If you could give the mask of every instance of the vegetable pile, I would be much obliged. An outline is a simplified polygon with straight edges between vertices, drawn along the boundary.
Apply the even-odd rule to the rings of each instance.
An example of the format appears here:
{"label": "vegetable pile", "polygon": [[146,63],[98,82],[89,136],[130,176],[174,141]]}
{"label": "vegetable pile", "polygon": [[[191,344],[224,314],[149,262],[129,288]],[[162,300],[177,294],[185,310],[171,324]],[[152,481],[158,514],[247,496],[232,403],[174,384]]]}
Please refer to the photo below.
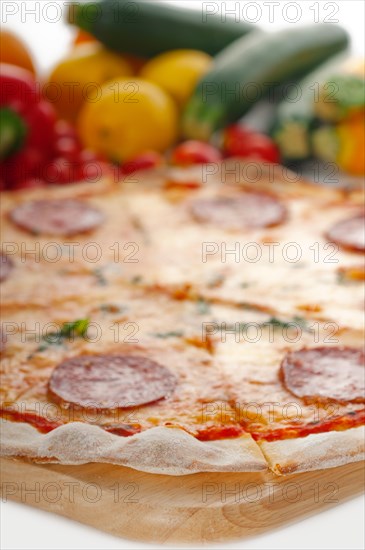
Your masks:
{"label": "vegetable pile", "polygon": [[111,171],[111,167],[102,161],[101,157],[90,150],[86,150],[81,143],[73,126],[67,122],[58,118],[53,104],[42,96],[37,82],[31,72],[18,66],[1,63],[0,68],[0,151],[1,171],[0,190],[9,190],[40,187],[50,184],[66,184],[78,181],[96,181]]}
{"label": "vegetable pile", "polygon": [[[345,31],[338,25],[320,24],[267,33],[248,23],[238,23],[212,14],[203,22],[200,12],[152,2],[133,2],[133,10],[120,0],[99,0],[99,2],[70,4],[66,15],[68,22],[76,28],[76,35],[70,51],[45,77],[38,77],[33,59],[20,39],[9,31],[1,31],[0,126],[0,160],[2,168],[1,191],[83,181],[94,182],[105,176],[129,174],[168,163],[179,166],[217,162],[226,157],[240,157],[274,163],[291,163],[313,158],[335,163],[345,172],[356,175],[364,174],[365,96],[364,63],[351,63],[338,55],[347,49],[349,40]],[[258,132],[242,118],[265,97],[275,97],[275,120],[267,123],[265,133]],[[275,95],[277,89],[283,91],[279,102]]]}
{"label": "vegetable pile", "polygon": [[[294,87],[285,99],[278,105],[276,119],[272,133],[273,137],[280,149],[283,159],[287,161],[302,161],[313,156],[324,161],[336,163],[341,170],[350,174],[359,175],[365,174],[365,67],[364,62],[350,62],[341,56],[333,58],[308,75]],[[301,98],[295,101],[299,90]]]}

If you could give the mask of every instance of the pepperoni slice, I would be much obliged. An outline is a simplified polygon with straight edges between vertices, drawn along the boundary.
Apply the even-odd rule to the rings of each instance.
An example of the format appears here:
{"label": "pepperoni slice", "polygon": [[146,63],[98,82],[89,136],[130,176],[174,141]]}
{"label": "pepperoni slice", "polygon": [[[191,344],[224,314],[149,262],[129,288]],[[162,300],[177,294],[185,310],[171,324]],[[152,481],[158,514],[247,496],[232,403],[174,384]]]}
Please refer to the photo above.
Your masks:
{"label": "pepperoni slice", "polygon": [[365,376],[364,353],[361,349],[346,347],[318,347],[311,349],[307,348],[297,351],[288,353],[282,362],[280,374],[286,388],[295,395],[308,401],[315,400],[333,400],[341,402],[365,402]]}
{"label": "pepperoni slice", "polygon": [[2,282],[6,280],[9,276],[11,272],[14,267],[14,264],[12,260],[6,254],[0,253],[0,282]]}
{"label": "pepperoni slice", "polygon": [[109,410],[139,406],[157,401],[171,394],[176,387],[177,379],[167,368],[145,357],[128,355],[89,355],[76,357],[65,361],[56,367],[51,376],[49,383],[49,391],[55,400],[86,409],[99,410]]}
{"label": "pepperoni slice", "polygon": [[269,194],[252,192],[247,192],[234,197],[224,197],[202,198],[196,200],[190,204],[190,212],[197,221],[205,223],[210,223],[223,228],[233,230],[237,230],[251,228],[262,228],[277,225],[285,220],[287,213],[285,206],[277,199]]}
{"label": "pepperoni slice", "polygon": [[344,248],[360,252],[365,252],[365,216],[361,214],[356,216],[339,222],[332,226],[326,234],[326,238]]}
{"label": "pepperoni slice", "polygon": [[72,199],[54,199],[52,200],[39,200],[26,202],[18,206],[10,212],[10,217],[12,221],[20,227],[34,234],[44,234],[56,236],[68,236],[93,230],[101,224],[104,220],[104,214],[96,208],[80,200]]}

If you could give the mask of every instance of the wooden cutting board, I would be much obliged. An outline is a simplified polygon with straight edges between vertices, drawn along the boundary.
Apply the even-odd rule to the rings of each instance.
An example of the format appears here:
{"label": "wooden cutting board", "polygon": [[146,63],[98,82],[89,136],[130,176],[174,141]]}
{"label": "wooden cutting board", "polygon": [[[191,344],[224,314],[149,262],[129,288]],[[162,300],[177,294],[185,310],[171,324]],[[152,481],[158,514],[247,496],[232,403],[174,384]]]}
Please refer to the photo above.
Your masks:
{"label": "wooden cutting board", "polygon": [[123,467],[104,464],[90,464],[79,466],[39,465],[19,460],[1,459],[1,485],[4,500],[11,499],[62,515],[122,537],[157,543],[223,541],[258,534],[281,526],[340,503],[362,492],[365,486],[364,461],[337,468],[282,477],[278,477],[269,472],[255,473],[197,474],[179,477],[149,474]]}

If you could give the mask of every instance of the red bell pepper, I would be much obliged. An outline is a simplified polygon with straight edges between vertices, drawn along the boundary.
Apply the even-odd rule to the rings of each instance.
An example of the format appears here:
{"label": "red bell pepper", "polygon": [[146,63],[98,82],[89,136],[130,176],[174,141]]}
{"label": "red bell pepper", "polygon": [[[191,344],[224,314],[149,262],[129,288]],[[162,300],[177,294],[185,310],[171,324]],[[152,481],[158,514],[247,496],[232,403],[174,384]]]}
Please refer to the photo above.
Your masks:
{"label": "red bell pepper", "polygon": [[52,105],[43,99],[32,74],[24,69],[12,65],[0,64],[0,160],[2,164],[3,178],[7,186],[12,186],[20,180],[40,176],[41,167],[54,153],[56,134],[55,130],[56,116]]}

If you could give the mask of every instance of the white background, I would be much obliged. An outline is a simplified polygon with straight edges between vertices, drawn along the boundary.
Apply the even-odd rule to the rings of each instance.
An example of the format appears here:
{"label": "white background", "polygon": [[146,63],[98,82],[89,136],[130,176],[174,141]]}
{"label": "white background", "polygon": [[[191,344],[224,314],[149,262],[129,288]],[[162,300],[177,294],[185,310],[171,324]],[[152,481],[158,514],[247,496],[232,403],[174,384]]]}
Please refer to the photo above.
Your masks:
{"label": "white background", "polygon": [[[49,550],[84,549],[92,550],[162,548],[158,546],[132,542],[114,537],[77,523],[24,505],[8,502],[1,505],[1,548],[5,550],[45,549]],[[363,496],[357,498],[288,527],[255,538],[229,544],[210,546],[217,549],[279,550],[359,550],[365,548],[364,531],[365,506]],[[1,8],[1,23],[18,32],[28,44],[35,57],[40,74],[46,76],[51,66],[68,53],[75,30],[64,25],[62,20],[55,21],[57,14],[57,7],[63,7],[64,1],[13,1],[3,0]],[[311,7],[318,4],[320,18],[329,17],[335,19],[350,32],[352,39],[352,51],[357,55],[364,55],[364,36],[363,32],[365,3],[361,0],[342,0],[333,2],[309,0],[295,2],[300,9],[289,7],[290,1],[281,0],[280,5],[275,7],[274,17],[270,21],[270,12],[268,2],[260,0],[247,9],[246,14],[249,21],[259,17],[257,23],[268,30],[314,22],[315,12]],[[225,2],[226,10],[234,10],[237,14],[250,2]],[[201,0],[175,2],[200,9]],[[30,9],[38,9],[39,16],[28,13]],[[45,4],[54,4],[43,13]],[[289,22],[299,16],[299,20],[294,23]]]}

